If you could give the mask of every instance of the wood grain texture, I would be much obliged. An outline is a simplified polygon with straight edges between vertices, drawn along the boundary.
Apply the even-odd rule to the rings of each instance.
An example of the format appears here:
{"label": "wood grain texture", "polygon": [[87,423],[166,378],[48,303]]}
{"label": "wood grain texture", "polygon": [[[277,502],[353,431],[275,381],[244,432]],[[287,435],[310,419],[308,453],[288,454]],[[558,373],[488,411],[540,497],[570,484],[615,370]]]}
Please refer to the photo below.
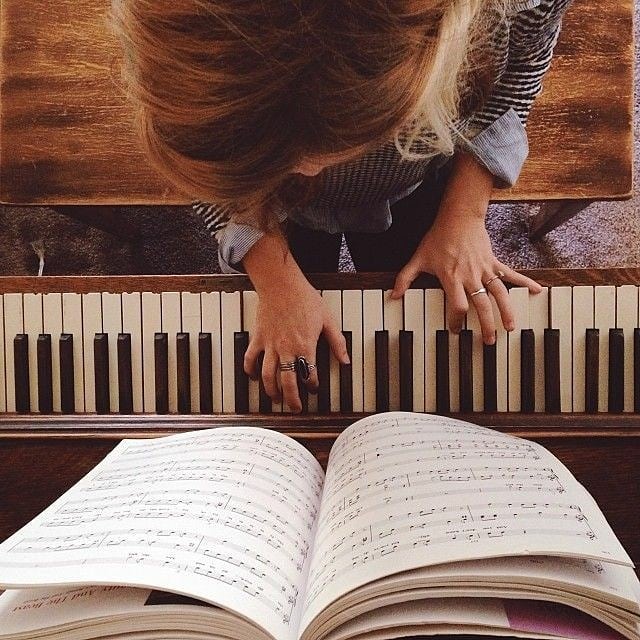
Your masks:
{"label": "wood grain texture", "polygon": [[[108,0],[3,0],[0,6],[2,93],[0,103],[0,203],[65,205],[186,204],[190,198],[177,192],[147,164],[132,128],[132,111],[116,83],[119,47],[108,26]],[[575,0],[568,11],[554,61],[529,120],[530,156],[516,188],[494,192],[496,200],[584,198],[623,198],[630,195],[632,139],[632,0]]]}
{"label": "wood grain texture", "polygon": [[[145,291],[150,292],[184,291],[193,292],[222,291],[230,292],[254,289],[247,276],[212,274],[213,275],[145,276],[0,276],[0,294],[28,292],[32,293],[73,292],[77,293],[104,292],[116,293]],[[584,269],[533,269],[520,271],[545,286],[578,285],[618,285],[629,284],[640,285],[640,267],[624,268]],[[312,285],[319,289],[392,289],[395,279],[395,273],[335,273],[331,274],[310,274],[308,278]],[[411,288],[439,288],[439,283],[435,277],[423,273],[413,283]]]}
{"label": "wood grain texture", "polygon": [[[84,435],[71,432],[61,437],[51,437],[36,428],[29,427],[29,437],[16,437],[0,428],[0,501],[4,508],[0,511],[0,540],[5,539],[52,502],[97,464],[118,442],[112,435],[96,429]],[[561,428],[541,426],[532,432],[514,427],[500,427],[500,431],[534,439],[550,450],[564,463],[595,498],[622,543],[636,564],[640,563],[640,540],[636,534],[640,523],[640,511],[629,507],[638,503],[640,496],[640,468],[636,463],[640,453],[640,428],[623,430],[614,437],[605,431],[567,433]],[[294,437],[310,450],[325,467],[332,443],[341,430],[327,420],[325,428],[304,429],[282,426],[275,428]],[[151,424],[149,430],[129,433],[128,437],[155,437],[164,434],[164,430]],[[278,425],[287,422],[278,417]],[[209,421],[208,427],[217,424]]]}

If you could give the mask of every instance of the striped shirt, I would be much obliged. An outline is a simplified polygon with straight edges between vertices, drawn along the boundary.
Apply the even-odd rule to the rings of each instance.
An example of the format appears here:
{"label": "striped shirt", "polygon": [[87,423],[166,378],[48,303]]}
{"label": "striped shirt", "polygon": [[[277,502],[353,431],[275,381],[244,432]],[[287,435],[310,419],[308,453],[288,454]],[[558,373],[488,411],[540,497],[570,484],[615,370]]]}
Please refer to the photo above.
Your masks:
{"label": "striped shirt", "polygon": [[[475,156],[495,177],[497,187],[510,187],[516,182],[528,153],[526,125],[530,109],[542,89],[542,80],[551,63],[554,48],[560,32],[562,17],[571,0],[514,0],[491,41],[496,53],[495,82],[480,111],[471,114],[464,123],[466,132],[472,132],[458,145]],[[333,233],[354,230],[365,232],[385,231],[391,223],[391,205],[408,194],[420,184],[426,172],[435,170],[449,159],[444,155],[408,161],[402,158],[392,140],[355,161],[328,167],[318,175],[319,187],[311,204],[283,212],[281,218],[289,218],[304,226]],[[195,200],[192,205],[195,212],[201,215],[207,228],[218,242],[219,263],[223,272],[234,273],[247,252],[263,235],[262,231],[252,226],[234,221],[228,208]]]}

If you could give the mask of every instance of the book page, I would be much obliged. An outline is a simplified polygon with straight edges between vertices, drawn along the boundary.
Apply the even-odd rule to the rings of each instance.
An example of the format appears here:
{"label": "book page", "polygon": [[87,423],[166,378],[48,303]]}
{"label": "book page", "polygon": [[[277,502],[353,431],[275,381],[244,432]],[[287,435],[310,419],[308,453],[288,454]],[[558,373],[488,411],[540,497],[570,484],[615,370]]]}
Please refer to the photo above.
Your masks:
{"label": "book page", "polygon": [[560,461],[538,444],[450,418],[430,415],[395,412],[368,417],[353,424],[340,435],[331,451],[311,564],[302,623],[302,631],[317,614],[338,597],[365,583],[402,571],[443,563],[502,556],[525,555],[578,556],[633,566],[594,501]]}
{"label": "book page", "polygon": [[65,589],[56,589],[46,588],[6,591],[0,595],[0,618],[2,625],[0,636],[29,632],[36,632],[41,629],[107,616],[111,617],[120,614],[133,614],[142,610],[151,591],[147,589],[102,585]]}
{"label": "book page", "polygon": [[309,548],[316,522],[324,473],[312,454],[292,439],[267,429],[231,426],[149,440],[124,440],[96,468],[29,524],[0,545],[0,586],[7,588],[70,584],[115,584],[154,588],[189,595],[233,611],[256,623],[279,640],[295,637],[302,604],[301,594],[308,569]]}

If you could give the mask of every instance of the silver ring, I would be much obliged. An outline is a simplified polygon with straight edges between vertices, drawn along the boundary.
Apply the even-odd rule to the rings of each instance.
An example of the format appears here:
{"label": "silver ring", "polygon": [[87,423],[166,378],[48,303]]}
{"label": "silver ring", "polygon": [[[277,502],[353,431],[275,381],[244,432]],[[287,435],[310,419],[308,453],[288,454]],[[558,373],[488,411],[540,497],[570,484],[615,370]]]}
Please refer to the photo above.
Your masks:
{"label": "silver ring", "polygon": [[293,362],[279,363],[279,370],[282,371],[295,371],[296,367],[297,361],[291,361]]}
{"label": "silver ring", "polygon": [[470,297],[473,297],[480,294],[486,294],[487,292],[486,288],[484,286],[476,291],[469,294]]}

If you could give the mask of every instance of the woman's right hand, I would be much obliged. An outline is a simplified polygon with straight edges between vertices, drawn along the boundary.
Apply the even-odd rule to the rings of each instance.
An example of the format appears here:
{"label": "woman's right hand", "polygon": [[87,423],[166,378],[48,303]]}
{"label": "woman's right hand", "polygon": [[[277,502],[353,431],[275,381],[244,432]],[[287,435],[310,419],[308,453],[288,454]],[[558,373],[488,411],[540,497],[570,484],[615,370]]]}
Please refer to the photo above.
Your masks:
{"label": "woman's right hand", "polygon": [[[246,373],[255,379],[261,373],[266,393],[275,401],[283,400],[292,411],[298,412],[302,410],[296,371],[279,371],[279,364],[294,362],[298,356],[302,356],[309,362],[315,364],[317,343],[320,335],[324,335],[331,349],[340,363],[348,364],[349,360],[344,337],[318,291],[308,282],[284,244],[284,239],[274,236],[265,236],[246,254],[243,264],[249,274],[259,296],[255,329],[244,358],[244,368]],[[318,392],[318,371],[314,369],[305,384],[311,392]],[[262,371],[258,372],[257,362],[260,352],[264,352]]]}

